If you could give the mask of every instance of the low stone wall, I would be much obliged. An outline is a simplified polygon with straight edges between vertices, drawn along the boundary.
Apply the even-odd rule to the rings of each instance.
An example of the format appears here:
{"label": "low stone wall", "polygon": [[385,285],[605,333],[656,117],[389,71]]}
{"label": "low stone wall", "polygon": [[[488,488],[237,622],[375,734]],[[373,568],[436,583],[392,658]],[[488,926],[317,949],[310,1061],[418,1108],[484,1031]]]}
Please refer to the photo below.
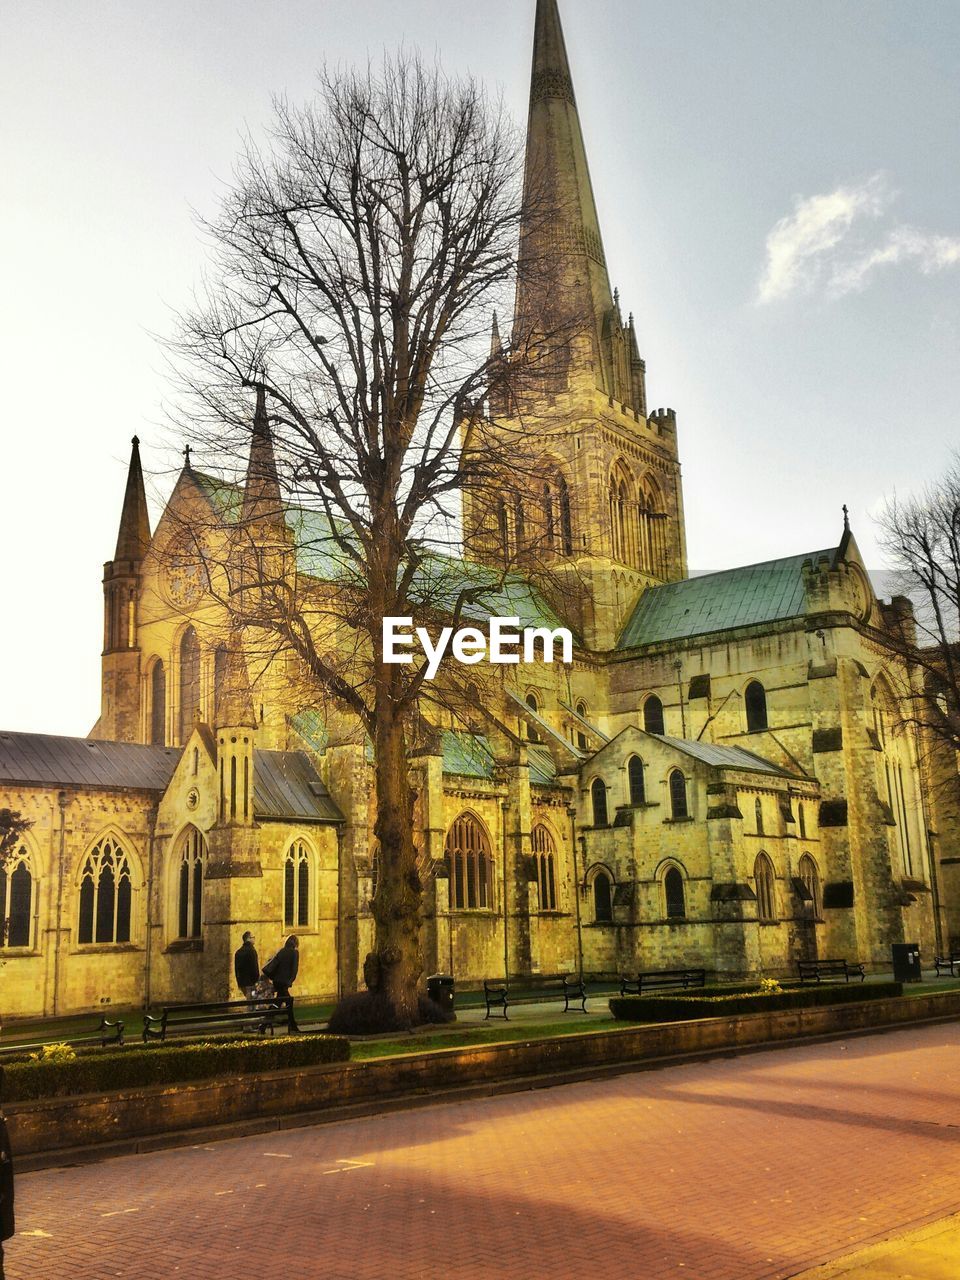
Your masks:
{"label": "low stone wall", "polygon": [[174,1135],[224,1125],[263,1127],[265,1120],[287,1118],[289,1123],[326,1110],[425,1095],[438,1096],[449,1090],[616,1067],[827,1035],[837,1035],[938,1019],[960,1018],[960,990],[935,994],[824,1007],[626,1027],[559,1037],[442,1050],[328,1066],[292,1069],[206,1081],[12,1104],[5,1108],[15,1154],[32,1157],[79,1148],[101,1147],[103,1155],[174,1143]]}

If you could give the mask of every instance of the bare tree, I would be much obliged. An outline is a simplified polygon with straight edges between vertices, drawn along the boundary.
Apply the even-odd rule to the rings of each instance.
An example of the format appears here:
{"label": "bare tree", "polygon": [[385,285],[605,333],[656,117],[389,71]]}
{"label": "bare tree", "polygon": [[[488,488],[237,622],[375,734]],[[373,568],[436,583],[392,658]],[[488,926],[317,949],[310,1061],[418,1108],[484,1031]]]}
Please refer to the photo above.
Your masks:
{"label": "bare tree", "polygon": [[[235,632],[259,636],[265,666],[282,652],[293,656],[299,676],[353,719],[373,745],[380,872],[373,908],[382,987],[397,1023],[417,1020],[423,871],[414,842],[414,800],[409,773],[424,704],[477,705],[459,672],[429,683],[424,662],[398,666],[383,661],[383,619],[405,617],[430,628],[472,618],[523,569],[548,561],[557,536],[551,518],[531,513],[523,530],[503,538],[503,511],[520,509],[550,473],[552,451],[569,428],[560,411],[526,421],[524,406],[549,394],[562,376],[565,349],[579,325],[544,288],[542,312],[491,343],[490,322],[495,307],[508,308],[518,284],[518,241],[552,211],[537,196],[535,175],[523,175],[521,136],[474,82],[452,80],[413,57],[398,57],[364,73],[324,72],[316,100],[301,109],[280,101],[270,147],[247,144],[219,217],[205,225],[214,261],[204,296],[184,322],[178,348],[185,361],[189,428],[205,470],[229,474],[232,460],[249,457],[242,499],[229,514],[229,537],[194,526],[171,553],[205,564],[207,594],[219,603]],[[483,564],[461,562],[460,494],[472,493],[470,541]],[[526,254],[522,271],[539,272],[534,253]]]}
{"label": "bare tree", "polygon": [[928,487],[919,497],[907,500],[892,499],[880,519],[884,545],[899,579],[901,594],[887,610],[887,643],[903,661],[908,676],[900,696],[902,716],[922,730],[932,745],[960,752],[960,455],[956,456],[942,478]]}

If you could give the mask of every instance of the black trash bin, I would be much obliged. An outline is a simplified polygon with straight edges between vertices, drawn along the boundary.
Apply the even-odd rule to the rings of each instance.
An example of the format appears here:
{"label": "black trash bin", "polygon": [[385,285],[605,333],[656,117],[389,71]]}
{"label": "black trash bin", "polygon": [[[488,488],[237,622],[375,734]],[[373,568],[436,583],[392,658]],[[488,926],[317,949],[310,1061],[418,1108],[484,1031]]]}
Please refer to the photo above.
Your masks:
{"label": "black trash bin", "polygon": [[455,1011],[455,981],[452,976],[439,974],[428,977],[426,983],[428,997],[445,1012],[452,1015]]}
{"label": "black trash bin", "polygon": [[892,944],[892,956],[894,980],[900,982],[922,982],[922,974],[919,944],[915,943]]}

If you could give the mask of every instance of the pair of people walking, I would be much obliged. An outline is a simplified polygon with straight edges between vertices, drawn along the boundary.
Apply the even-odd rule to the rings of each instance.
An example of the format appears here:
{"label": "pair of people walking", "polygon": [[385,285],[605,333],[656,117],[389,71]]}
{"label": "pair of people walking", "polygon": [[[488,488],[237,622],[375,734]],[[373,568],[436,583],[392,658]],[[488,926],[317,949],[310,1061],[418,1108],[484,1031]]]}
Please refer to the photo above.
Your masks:
{"label": "pair of people walking", "polygon": [[290,989],[297,976],[299,964],[299,944],[296,936],[289,936],[280,950],[260,969],[253,932],[247,931],[243,934],[241,946],[235,953],[234,961],[236,982],[247,1000],[254,998],[256,987],[262,978],[269,979],[278,997],[284,998],[290,996]]}

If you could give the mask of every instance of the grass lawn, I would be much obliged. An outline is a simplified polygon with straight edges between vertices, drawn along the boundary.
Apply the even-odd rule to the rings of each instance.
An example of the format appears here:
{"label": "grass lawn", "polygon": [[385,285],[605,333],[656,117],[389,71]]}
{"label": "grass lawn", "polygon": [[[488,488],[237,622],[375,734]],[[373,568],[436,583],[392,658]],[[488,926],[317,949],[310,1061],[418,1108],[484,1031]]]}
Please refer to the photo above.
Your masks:
{"label": "grass lawn", "polygon": [[[616,1023],[613,1018],[605,1014],[585,1022],[562,1021],[473,1026],[386,1039],[353,1042],[353,1056],[361,1059],[464,1045],[498,1043],[606,1029]],[[67,1040],[94,1033],[99,1020],[98,1014],[92,1013],[53,1019],[19,1019],[5,1023],[0,1042],[4,1046],[28,1043]],[[125,1039],[128,1043],[139,1041],[143,1023],[143,1010],[104,1009],[104,1014],[111,1021],[122,1019]],[[910,997],[960,990],[960,978],[945,980],[934,980],[904,985],[904,995]],[[304,1026],[312,1026],[326,1021],[334,1006],[330,1003],[310,1003],[295,1005],[297,1019]],[[458,992],[457,1003],[460,1008],[474,1008],[483,1004],[482,992]],[[605,995],[591,993],[591,999],[604,1000]]]}
{"label": "grass lawn", "polygon": [[618,1025],[611,1015],[575,1022],[568,1019],[562,1022],[488,1025],[436,1031],[400,1036],[394,1039],[375,1039],[351,1042],[351,1060],[355,1061],[442,1049],[531,1040],[577,1034],[606,1031]]}

